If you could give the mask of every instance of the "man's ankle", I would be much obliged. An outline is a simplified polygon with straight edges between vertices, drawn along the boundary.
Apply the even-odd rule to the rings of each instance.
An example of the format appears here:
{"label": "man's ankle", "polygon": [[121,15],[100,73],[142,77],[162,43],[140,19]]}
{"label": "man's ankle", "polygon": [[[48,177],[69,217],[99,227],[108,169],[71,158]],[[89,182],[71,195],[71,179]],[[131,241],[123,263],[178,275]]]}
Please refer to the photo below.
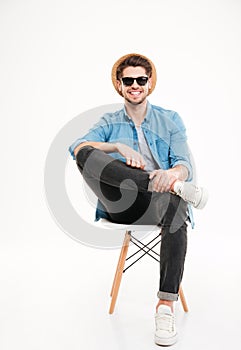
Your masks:
{"label": "man's ankle", "polygon": [[174,311],[173,306],[173,301],[168,300],[164,300],[160,299],[156,307],[156,312],[158,311],[158,307],[161,305],[165,305],[170,307],[172,312]]}

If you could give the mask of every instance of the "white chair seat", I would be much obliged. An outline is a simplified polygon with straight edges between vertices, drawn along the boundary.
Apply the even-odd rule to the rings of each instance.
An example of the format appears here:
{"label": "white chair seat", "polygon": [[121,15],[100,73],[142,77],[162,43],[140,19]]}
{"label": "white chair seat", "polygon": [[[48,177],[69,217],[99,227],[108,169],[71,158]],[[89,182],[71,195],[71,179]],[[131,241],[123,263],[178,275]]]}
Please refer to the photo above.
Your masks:
{"label": "white chair seat", "polygon": [[155,225],[135,225],[129,224],[131,225],[125,224],[119,224],[111,222],[109,220],[102,218],[97,223],[97,225],[99,225],[104,228],[111,229],[122,230],[126,230],[134,232],[134,231],[147,232],[153,232],[160,231],[161,228]]}

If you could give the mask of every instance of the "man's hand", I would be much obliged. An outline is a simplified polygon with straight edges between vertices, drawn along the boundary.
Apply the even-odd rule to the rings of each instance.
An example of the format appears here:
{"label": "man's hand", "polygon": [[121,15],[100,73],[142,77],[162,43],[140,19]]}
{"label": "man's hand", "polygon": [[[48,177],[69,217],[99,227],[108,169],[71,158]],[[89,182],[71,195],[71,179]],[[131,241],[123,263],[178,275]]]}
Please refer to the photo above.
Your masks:
{"label": "man's hand", "polygon": [[87,145],[88,145],[101,150],[107,153],[117,152],[121,154],[126,160],[126,164],[132,167],[141,168],[139,169],[144,169],[144,168],[146,164],[142,155],[134,150],[130,147],[126,145],[121,143],[97,142],[92,141],[88,141],[83,143],[82,143],[75,148],[74,152],[75,156],[76,156],[79,150],[83,147]]}
{"label": "man's hand", "polygon": [[166,170],[158,169],[160,170],[155,170],[150,173],[149,178],[151,180],[153,179],[152,185],[153,191],[164,193],[162,192],[169,192],[171,189],[173,183],[177,180],[178,176],[171,170],[173,169]]}
{"label": "man's hand", "polygon": [[139,169],[144,169],[144,168],[146,164],[142,155],[134,150],[130,147],[124,144],[120,143],[116,143],[117,152],[118,152],[123,156],[124,156],[126,160],[126,164],[132,167],[141,168]]}

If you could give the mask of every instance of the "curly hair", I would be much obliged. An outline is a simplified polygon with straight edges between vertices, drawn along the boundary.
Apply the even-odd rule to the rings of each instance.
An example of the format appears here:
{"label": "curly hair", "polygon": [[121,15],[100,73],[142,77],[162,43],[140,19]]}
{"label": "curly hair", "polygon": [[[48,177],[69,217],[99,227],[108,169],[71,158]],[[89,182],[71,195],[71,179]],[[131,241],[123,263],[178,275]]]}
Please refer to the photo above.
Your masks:
{"label": "curly hair", "polygon": [[116,73],[116,79],[119,80],[122,76],[123,70],[128,67],[130,66],[133,67],[139,67],[139,66],[144,68],[148,77],[150,78],[152,75],[152,67],[149,61],[143,57],[139,55],[133,55],[128,57],[123,61],[121,62],[117,68]]}

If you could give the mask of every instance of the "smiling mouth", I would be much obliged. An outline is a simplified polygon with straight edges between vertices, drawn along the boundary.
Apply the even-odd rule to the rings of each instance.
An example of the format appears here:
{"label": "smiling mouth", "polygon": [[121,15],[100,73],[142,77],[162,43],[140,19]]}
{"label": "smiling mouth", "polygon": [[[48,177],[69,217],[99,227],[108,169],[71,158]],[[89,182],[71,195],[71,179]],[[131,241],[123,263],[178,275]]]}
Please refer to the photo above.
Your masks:
{"label": "smiling mouth", "polygon": [[138,96],[143,92],[139,91],[130,91],[129,94],[131,94],[133,96]]}

